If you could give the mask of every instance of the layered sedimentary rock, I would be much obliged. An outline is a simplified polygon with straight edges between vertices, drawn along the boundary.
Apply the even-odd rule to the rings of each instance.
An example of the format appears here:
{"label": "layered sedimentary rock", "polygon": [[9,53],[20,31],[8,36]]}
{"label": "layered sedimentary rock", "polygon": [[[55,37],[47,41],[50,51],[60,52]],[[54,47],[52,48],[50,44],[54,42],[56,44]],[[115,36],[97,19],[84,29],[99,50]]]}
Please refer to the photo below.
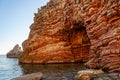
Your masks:
{"label": "layered sedimentary rock", "polygon": [[17,44],[16,44],[13,49],[8,52],[7,55],[8,58],[17,58],[22,54],[22,50],[20,46]]}
{"label": "layered sedimentary rock", "polygon": [[93,1],[89,3],[88,2],[89,6],[85,8],[83,12],[85,11],[86,13],[86,17],[84,19],[84,25],[86,26],[86,30],[89,37],[91,43],[90,54],[90,60],[85,64],[90,68],[101,68],[106,71],[111,72],[120,72],[120,40],[120,0],[91,0]]}
{"label": "layered sedimentary rock", "polygon": [[[27,63],[50,63],[69,62],[84,61],[84,59],[87,59],[88,55],[88,51],[89,51],[90,55],[90,59],[86,64],[87,67],[92,68],[101,68],[104,70],[111,72],[120,72],[120,47],[119,49],[120,43],[120,0],[50,0],[50,2],[45,6],[40,9],[38,9],[38,13],[35,13],[34,22],[31,26],[30,28],[31,30],[28,39],[23,43],[24,53],[20,58],[20,62]],[[91,43],[90,52],[89,47]]]}
{"label": "layered sedimentary rock", "polygon": [[[69,12],[73,9],[70,5],[68,9],[68,2],[65,0],[62,1],[58,0],[51,0],[48,4],[40,9],[38,9],[38,13],[35,13],[34,22],[30,27],[30,33],[28,39],[23,43],[23,47],[24,53],[21,57],[20,60],[20,62],[27,63],[61,63],[78,62],[82,62],[87,60],[88,59],[90,43],[89,44],[89,39],[87,36],[86,30],[85,29],[82,25],[78,24],[72,24],[68,18],[70,15],[68,14],[72,14]],[[70,8],[72,9],[69,9]]]}

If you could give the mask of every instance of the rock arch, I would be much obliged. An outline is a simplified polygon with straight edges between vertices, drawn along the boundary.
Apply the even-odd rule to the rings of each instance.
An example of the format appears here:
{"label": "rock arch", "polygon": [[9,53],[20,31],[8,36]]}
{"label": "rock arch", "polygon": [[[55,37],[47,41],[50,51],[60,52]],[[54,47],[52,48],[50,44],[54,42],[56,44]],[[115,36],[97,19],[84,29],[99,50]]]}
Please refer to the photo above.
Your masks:
{"label": "rock arch", "polygon": [[[34,21],[30,28],[31,29],[30,34],[27,40],[23,43],[24,53],[20,58],[19,61],[25,63],[40,63],[48,61],[52,62],[56,62],[53,60],[57,60],[57,62],[74,62],[74,58],[71,52],[71,46],[68,40],[69,40],[68,36],[70,31],[75,28],[74,24],[78,24],[84,26],[86,29],[87,34],[90,40],[91,47],[89,52],[90,54],[90,58],[89,60],[86,64],[87,67],[92,68],[100,68],[107,71],[112,72],[120,72],[120,47],[119,49],[120,43],[120,0],[50,0],[50,2],[45,6],[40,9],[39,9],[38,13],[35,14]],[[26,50],[30,50],[29,47],[33,47],[36,46],[34,51],[29,51],[29,54]],[[32,42],[33,35],[34,36],[34,42]],[[54,58],[52,58],[51,54],[54,54]],[[32,56],[34,56],[34,59],[31,59]],[[55,57],[55,56],[59,56],[60,57]]]}

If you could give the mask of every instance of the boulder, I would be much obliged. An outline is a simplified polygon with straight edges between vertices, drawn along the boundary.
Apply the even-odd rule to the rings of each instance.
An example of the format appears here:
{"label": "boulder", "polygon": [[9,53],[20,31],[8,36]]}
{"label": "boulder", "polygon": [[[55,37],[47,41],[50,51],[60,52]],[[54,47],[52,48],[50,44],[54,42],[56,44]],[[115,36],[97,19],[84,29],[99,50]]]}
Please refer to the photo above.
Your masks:
{"label": "boulder", "polygon": [[88,69],[86,70],[82,70],[78,72],[75,78],[77,80],[120,80],[120,74],[118,73],[105,73],[101,70],[98,70]]}
{"label": "boulder", "polygon": [[23,76],[11,79],[12,80],[42,80],[43,78],[43,74],[40,72],[36,73],[35,73],[24,75]]}
{"label": "boulder", "polygon": [[17,58],[22,54],[22,50],[20,46],[18,44],[14,46],[14,48],[7,53],[7,57],[10,58]]}
{"label": "boulder", "polygon": [[91,80],[91,77],[96,75],[97,76],[104,74],[105,73],[101,70],[94,70],[90,69],[88,70],[82,70],[77,73],[76,79],[79,80]]}

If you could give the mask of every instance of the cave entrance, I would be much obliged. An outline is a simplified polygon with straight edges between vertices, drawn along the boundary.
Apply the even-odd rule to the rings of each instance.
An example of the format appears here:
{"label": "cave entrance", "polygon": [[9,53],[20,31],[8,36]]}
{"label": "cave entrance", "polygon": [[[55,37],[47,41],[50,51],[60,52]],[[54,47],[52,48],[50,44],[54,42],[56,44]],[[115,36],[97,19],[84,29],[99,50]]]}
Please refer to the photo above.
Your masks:
{"label": "cave entrance", "polygon": [[75,62],[86,62],[88,60],[90,47],[90,41],[87,35],[86,28],[85,27],[78,24],[74,24],[76,25],[73,25],[73,29],[71,31],[70,38],[71,48],[71,52],[72,52],[74,56]]}

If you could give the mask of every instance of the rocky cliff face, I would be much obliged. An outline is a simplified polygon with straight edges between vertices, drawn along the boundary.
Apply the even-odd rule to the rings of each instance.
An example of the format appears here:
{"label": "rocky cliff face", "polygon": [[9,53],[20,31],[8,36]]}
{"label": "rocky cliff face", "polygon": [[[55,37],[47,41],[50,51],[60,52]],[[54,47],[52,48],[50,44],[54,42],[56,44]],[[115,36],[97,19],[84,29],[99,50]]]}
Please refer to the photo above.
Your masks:
{"label": "rocky cliff face", "polygon": [[90,43],[89,42],[85,28],[81,25],[77,23],[78,24],[75,24],[71,23],[69,19],[69,18],[73,16],[69,16],[73,13],[71,12],[73,8],[69,4],[66,0],[51,0],[48,4],[40,9],[38,9],[38,13],[35,13],[34,22],[30,27],[31,30],[28,38],[23,44],[24,53],[22,56],[21,55],[20,62],[27,63],[61,63],[76,62],[85,61],[88,59]]}
{"label": "rocky cliff face", "polygon": [[[101,68],[110,72],[120,72],[120,48],[119,50],[120,40],[120,1],[118,0],[50,0],[50,2],[45,6],[40,9],[38,9],[38,13],[35,13],[34,22],[30,27],[31,30],[28,38],[23,44],[24,53],[19,60],[24,63],[54,63],[73,62],[77,62],[86,60],[88,57],[88,51],[90,54],[90,59],[86,64],[87,67],[92,68]],[[89,47],[91,43],[90,51],[89,52]]]}
{"label": "rocky cliff face", "polygon": [[17,44],[16,44],[13,49],[8,52],[7,55],[8,58],[17,58],[22,54],[22,50],[20,46]]}

